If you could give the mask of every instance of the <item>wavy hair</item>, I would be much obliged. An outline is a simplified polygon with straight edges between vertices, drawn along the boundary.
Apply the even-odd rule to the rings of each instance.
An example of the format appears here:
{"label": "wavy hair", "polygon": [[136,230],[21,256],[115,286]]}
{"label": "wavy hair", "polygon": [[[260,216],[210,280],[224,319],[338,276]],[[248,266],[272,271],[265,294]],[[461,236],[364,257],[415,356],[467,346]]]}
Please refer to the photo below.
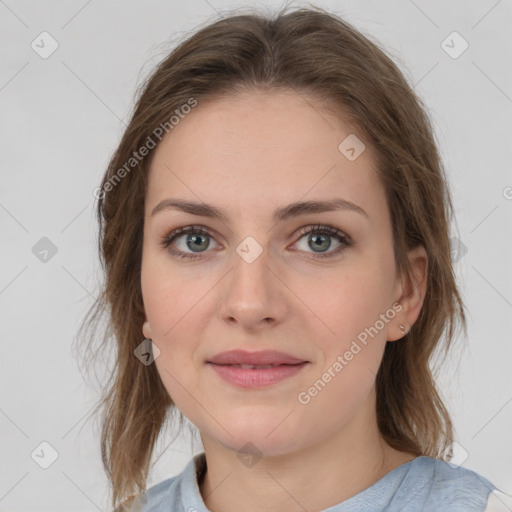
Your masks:
{"label": "wavy hair", "polygon": [[[444,347],[446,356],[453,343],[459,323],[467,334],[464,307],[457,288],[451,255],[449,224],[454,215],[449,189],[426,108],[398,67],[379,44],[341,18],[315,6],[289,11],[287,6],[275,15],[254,12],[231,14],[207,23],[174,48],[138,88],[131,117],[104,175],[96,208],[99,229],[98,250],[103,272],[101,290],[80,326],[84,342],[79,346],[92,358],[98,358],[102,347],[112,350],[116,356],[94,412],[101,410],[101,458],[112,489],[112,503],[115,507],[130,495],[145,492],[154,447],[170,415],[177,410],[160,378],[155,365],[143,365],[133,352],[141,344],[144,313],[140,283],[145,193],[153,149],[146,157],[132,162],[133,153],[146,144],[155,130],[194,98],[200,107],[202,101],[236,93],[241,90],[292,90],[334,108],[358,129],[375,150],[378,176],[384,188],[392,220],[393,242],[397,270],[413,277],[406,251],[421,243],[429,259],[426,296],[418,319],[403,339],[386,345],[376,380],[378,428],[387,443],[398,450],[441,458],[453,440],[453,425],[437,388],[431,363],[436,349]],[[95,334],[103,329],[100,347],[94,346]],[[106,325],[100,326],[101,317],[106,317]]]}

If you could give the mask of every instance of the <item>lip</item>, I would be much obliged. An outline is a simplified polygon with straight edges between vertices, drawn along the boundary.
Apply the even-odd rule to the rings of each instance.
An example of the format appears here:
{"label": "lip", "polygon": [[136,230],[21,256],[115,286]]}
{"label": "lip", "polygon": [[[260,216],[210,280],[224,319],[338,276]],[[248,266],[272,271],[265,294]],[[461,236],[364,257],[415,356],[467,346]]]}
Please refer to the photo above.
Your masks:
{"label": "lip", "polygon": [[305,367],[310,363],[304,361],[296,364],[283,364],[264,369],[248,369],[237,366],[227,364],[225,365],[208,362],[207,364],[225,381],[233,385],[243,388],[255,388],[269,386],[290,377],[298,374]]}
{"label": "lip", "polygon": [[266,350],[255,352],[250,352],[238,349],[219,353],[207,360],[206,363],[212,363],[216,365],[238,365],[242,364],[255,365],[297,365],[308,361],[293,356],[285,353],[273,350]]}

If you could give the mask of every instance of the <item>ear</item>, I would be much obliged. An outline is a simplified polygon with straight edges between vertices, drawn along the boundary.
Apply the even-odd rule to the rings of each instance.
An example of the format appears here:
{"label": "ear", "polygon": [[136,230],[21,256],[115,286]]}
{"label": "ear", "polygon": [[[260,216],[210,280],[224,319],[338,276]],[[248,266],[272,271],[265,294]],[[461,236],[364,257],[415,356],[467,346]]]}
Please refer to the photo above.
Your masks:
{"label": "ear", "polygon": [[[409,278],[405,272],[397,277],[395,282],[394,299],[394,303],[398,301],[403,308],[397,314],[388,331],[388,341],[394,341],[402,338],[407,334],[419,315],[423,304],[426,292],[428,267],[428,256],[423,246],[419,245],[407,252],[412,269],[413,277]],[[405,326],[405,333],[400,329],[400,325]]]}

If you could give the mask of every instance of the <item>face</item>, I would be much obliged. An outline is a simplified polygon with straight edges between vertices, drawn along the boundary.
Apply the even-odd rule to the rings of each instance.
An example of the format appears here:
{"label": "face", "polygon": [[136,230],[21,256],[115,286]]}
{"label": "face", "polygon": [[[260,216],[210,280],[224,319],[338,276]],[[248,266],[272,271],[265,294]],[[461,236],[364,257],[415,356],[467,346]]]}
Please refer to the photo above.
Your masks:
{"label": "face", "polygon": [[[354,160],[337,147],[355,131],[341,120],[294,92],[266,94],[254,92],[201,103],[179,123],[157,148],[151,165],[146,198],[141,282],[146,319],[143,332],[161,351],[154,363],[169,394],[185,416],[198,427],[202,435],[236,451],[249,440],[264,454],[275,455],[305,448],[343,429],[356,416],[370,406],[376,375],[387,340],[402,338],[397,324],[408,322],[396,305],[403,291],[400,277],[396,275],[390,216],[382,186],[377,180],[370,145]],[[292,376],[268,385],[246,389],[226,381],[206,362],[220,352],[241,349],[251,352],[269,349],[289,354],[308,363]],[[275,219],[274,212],[296,202],[341,200],[349,201],[358,207],[318,211],[295,210],[294,214]],[[159,202],[169,199],[210,204],[225,215],[221,218],[171,207],[152,213]],[[177,228],[201,227],[202,233],[178,232],[172,241],[166,240]]]}

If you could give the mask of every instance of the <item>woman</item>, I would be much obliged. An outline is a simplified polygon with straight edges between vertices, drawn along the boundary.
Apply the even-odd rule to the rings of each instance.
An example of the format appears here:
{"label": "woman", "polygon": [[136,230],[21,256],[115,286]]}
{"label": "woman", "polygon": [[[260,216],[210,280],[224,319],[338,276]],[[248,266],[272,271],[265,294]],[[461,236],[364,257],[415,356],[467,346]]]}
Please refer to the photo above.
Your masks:
{"label": "woman", "polygon": [[[444,460],[455,444],[452,423],[436,387],[429,364],[436,348],[450,349],[458,321],[467,329],[450,257],[451,199],[429,120],[420,101],[397,67],[381,49],[344,21],[320,9],[301,9],[267,18],[260,15],[234,15],[204,27],[176,48],[143,85],[132,117],[99,188],[100,255],[106,272],[104,290],[91,315],[107,310],[117,347],[116,371],[103,399],[102,452],[116,510],[225,512],[238,511],[326,510],[330,512],[398,510],[484,511],[494,485],[475,472]],[[176,411],[198,427],[204,448],[180,474],[145,491],[151,453],[169,414]]]}

